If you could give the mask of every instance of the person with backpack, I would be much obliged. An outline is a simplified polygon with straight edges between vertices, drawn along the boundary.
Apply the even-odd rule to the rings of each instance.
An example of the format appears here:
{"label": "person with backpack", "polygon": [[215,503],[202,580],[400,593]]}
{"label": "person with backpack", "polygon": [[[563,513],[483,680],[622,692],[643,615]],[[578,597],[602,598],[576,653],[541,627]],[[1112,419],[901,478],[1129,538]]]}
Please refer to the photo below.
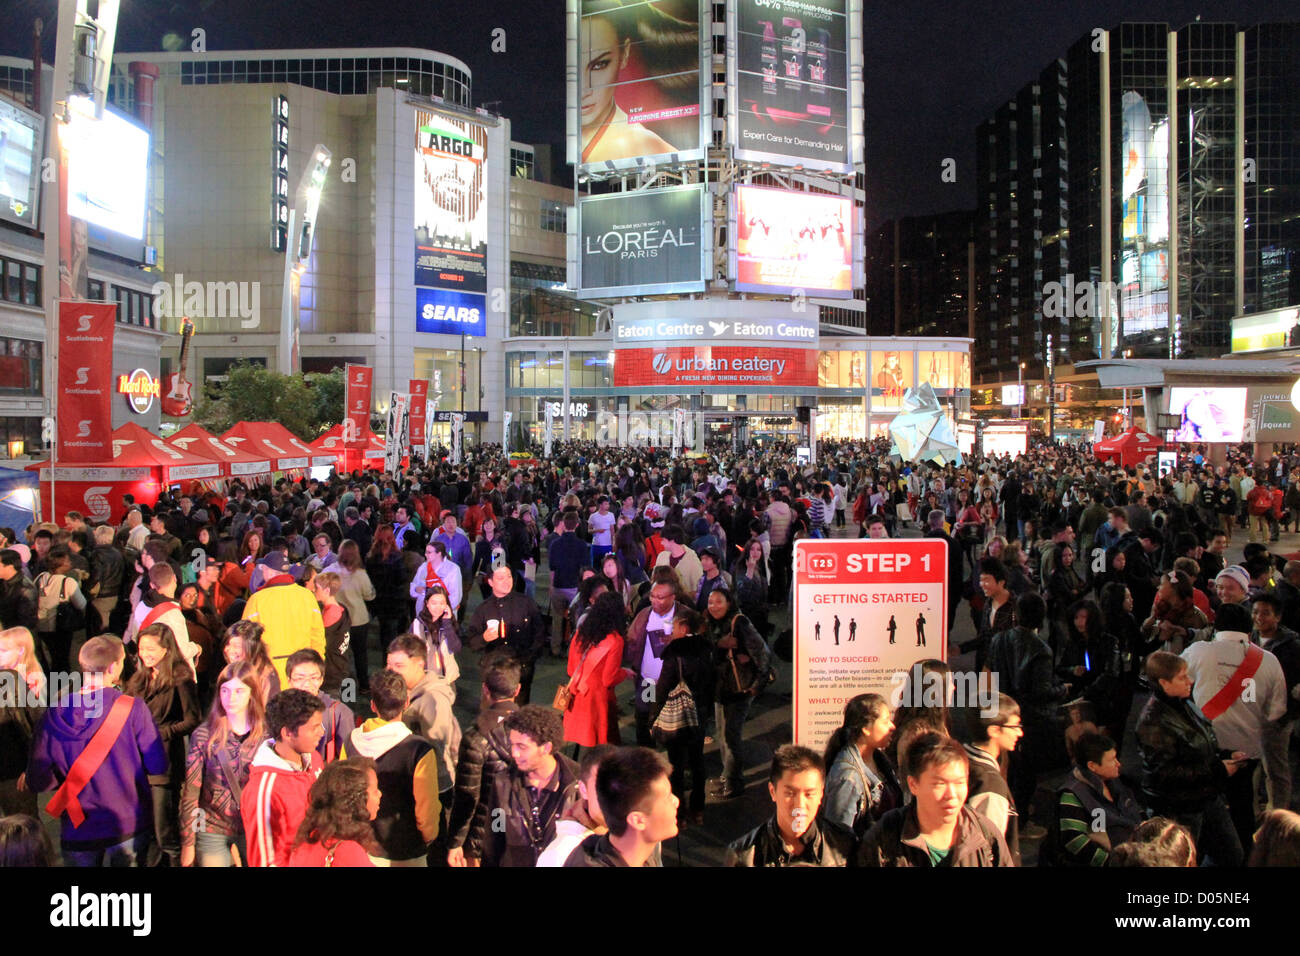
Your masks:
{"label": "person with backpack", "polygon": [[828,769],[822,813],[824,817],[849,829],[860,839],[884,813],[903,805],[903,795],[895,768],[886,751],[895,731],[893,713],[886,698],[877,694],[864,694],[853,697],[846,703],[841,725],[831,736],[826,746],[824,762]]}
{"label": "person with backpack", "polygon": [[320,654],[308,647],[291,654],[285,665],[289,681],[288,686],[309,692],[318,697],[325,706],[323,718],[323,735],[316,749],[326,766],[338,759],[342,755],[356,724],[352,709],[323,690],[326,665]]}
{"label": "person with backpack", "polygon": [[[704,747],[705,726],[712,709],[717,680],[712,645],[702,635],[704,617],[693,609],[678,609],[674,617],[668,643],[663,652],[663,664],[656,686],[651,718],[651,735],[664,745],[671,766],[670,785],[679,802],[679,826],[688,817],[697,826],[702,825],[707,798]],[[680,685],[684,689],[677,695],[681,699],[669,708],[669,716],[680,709],[686,713],[677,717],[678,728],[667,727],[660,719]],[[692,778],[692,791],[688,802],[685,792],[685,772],[689,768]]]}
{"label": "person with backpack", "polygon": [[51,671],[66,671],[70,666],[70,656],[73,643],[78,633],[84,631],[85,621],[84,614],[87,603],[75,578],[70,577],[71,557],[65,545],[50,548],[45,561],[45,570],[38,575],[34,582],[38,597],[38,614],[37,631]]}
{"label": "person with backpack", "polygon": [[167,753],[147,704],[116,689],[126,660],[122,642],[112,635],[89,638],[78,653],[83,686],[50,708],[35,731],[25,782],[33,793],[56,790],[45,810],[60,819],[62,856],[65,866],[136,866],[142,861],[154,832],[149,776],[168,772]]}
{"label": "person with backpack", "polygon": [[242,661],[227,665],[216,679],[216,695],[207,718],[191,735],[180,799],[181,866],[230,867],[234,862],[232,850],[245,862],[247,853],[240,802],[254,756],[266,737],[265,712],[261,678],[252,665]]}

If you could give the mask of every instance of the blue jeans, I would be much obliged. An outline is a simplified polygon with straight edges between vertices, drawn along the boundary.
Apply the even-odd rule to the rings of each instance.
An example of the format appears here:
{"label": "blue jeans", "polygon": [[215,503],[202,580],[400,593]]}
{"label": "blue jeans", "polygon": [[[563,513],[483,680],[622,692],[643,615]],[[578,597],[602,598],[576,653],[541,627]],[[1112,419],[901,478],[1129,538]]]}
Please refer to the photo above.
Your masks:
{"label": "blue jeans", "polygon": [[742,736],[746,718],[754,698],[747,695],[736,700],[726,703],[719,702],[715,704],[715,718],[721,734],[720,746],[723,760],[723,779],[743,788],[744,773]]}
{"label": "blue jeans", "polygon": [[70,849],[65,845],[61,847],[61,853],[65,867],[133,867],[141,865],[154,835],[147,831],[129,838],[118,844],[101,849],[87,850]]}
{"label": "blue jeans", "polygon": [[196,839],[196,865],[205,868],[228,868],[233,866],[232,847],[237,847],[242,864],[247,866],[246,843],[244,834],[230,835],[208,832],[198,832],[194,835]]}

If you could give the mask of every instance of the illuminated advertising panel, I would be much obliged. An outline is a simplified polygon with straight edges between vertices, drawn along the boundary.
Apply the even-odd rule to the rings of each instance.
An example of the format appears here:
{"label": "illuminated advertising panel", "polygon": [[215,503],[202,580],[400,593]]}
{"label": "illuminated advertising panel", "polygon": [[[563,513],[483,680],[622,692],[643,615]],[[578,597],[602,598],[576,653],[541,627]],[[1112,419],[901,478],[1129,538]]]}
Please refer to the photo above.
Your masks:
{"label": "illuminated advertising panel", "polygon": [[657,349],[626,349],[618,353],[614,368],[614,387],[650,387],[767,386],[812,387],[817,383],[817,351],[809,349],[719,346],[715,347],[668,347]]}
{"label": "illuminated advertising panel", "polygon": [[448,334],[480,337],[486,335],[486,297],[480,294],[464,293],[450,290],[416,288],[417,313],[416,331],[424,333]]}
{"label": "illuminated advertising panel", "polygon": [[863,351],[823,351],[819,353],[817,383],[819,387],[861,389],[866,387],[866,377],[865,373],[867,352]]}
{"label": "illuminated advertising panel", "polygon": [[599,165],[627,166],[639,159],[662,157],[685,161],[701,157],[702,147],[700,0],[581,0],[577,44],[577,95],[579,100],[581,165],[587,167]]}
{"label": "illuminated advertising panel", "polygon": [[1130,336],[1167,328],[1169,323],[1168,291],[1169,287],[1168,239],[1169,233],[1168,137],[1169,129],[1167,116],[1153,115],[1147,100],[1136,90],[1124,91],[1121,103],[1122,140],[1121,173],[1121,278],[1119,294],[1124,336]]}
{"label": "illuminated advertising panel", "polygon": [[826,169],[844,173],[851,172],[846,0],[738,0],[733,9],[731,32],[733,57],[729,65],[729,94],[733,101],[736,158]]}
{"label": "illuminated advertising panel", "polygon": [[1029,428],[1028,423],[1012,422],[988,422],[982,430],[982,446],[981,453],[986,456],[1007,455],[1014,457],[1021,456],[1027,452]]}
{"label": "illuminated advertising panel", "polygon": [[4,98],[0,98],[0,218],[35,229],[40,190],[39,170],[43,149],[43,117],[24,109]]}
{"label": "illuminated advertising panel", "polygon": [[1021,406],[1025,404],[1025,390],[1023,385],[1003,385],[1001,388],[1001,404],[1005,406]]}
{"label": "illuminated advertising panel", "polygon": [[873,407],[900,407],[905,389],[913,387],[913,353],[909,351],[872,351],[871,356],[871,384],[873,400]]}
{"label": "illuminated advertising panel", "polygon": [[1246,408],[1247,389],[1215,387],[1171,387],[1169,414],[1179,416],[1180,422],[1173,440],[1180,442],[1231,443],[1242,442]]}
{"label": "illuminated advertising panel", "polygon": [[68,211],[70,216],[129,239],[144,239],[150,135],[148,131],[106,108],[100,120],[95,120],[93,102],[86,97],[74,96],[69,99],[71,121],[68,125]]}
{"label": "illuminated advertising panel", "polygon": [[848,197],[741,185],[736,188],[737,237],[735,270],[736,290],[781,293],[802,292],[812,295],[847,298],[852,296],[853,234],[853,204]]}
{"label": "illuminated advertising panel", "polygon": [[706,194],[704,185],[689,186],[587,197],[580,200],[579,288],[582,294],[593,297],[699,291],[705,289],[704,231],[701,226]]}
{"label": "illuminated advertising panel", "polygon": [[970,358],[968,353],[953,351],[921,351],[919,355],[919,381],[930,385],[942,394],[945,390],[970,389]]}
{"label": "illuminated advertising panel", "polygon": [[415,286],[478,293],[486,293],[488,218],[486,165],[488,140],[486,127],[417,108],[415,112],[415,177],[414,184]]}

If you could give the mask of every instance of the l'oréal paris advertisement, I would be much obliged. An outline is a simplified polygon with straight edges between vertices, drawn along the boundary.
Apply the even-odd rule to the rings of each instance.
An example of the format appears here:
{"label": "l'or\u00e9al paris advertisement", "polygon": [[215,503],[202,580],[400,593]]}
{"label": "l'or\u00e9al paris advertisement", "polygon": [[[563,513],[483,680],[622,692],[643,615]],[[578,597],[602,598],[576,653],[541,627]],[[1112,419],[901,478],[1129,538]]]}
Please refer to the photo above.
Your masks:
{"label": "l'or\u00e9al paris advertisement", "polygon": [[846,7],[846,0],[737,0],[734,73],[737,115],[735,147],[737,158],[799,164],[845,172],[851,172]]}
{"label": "l'or\u00e9al paris advertisement", "polygon": [[485,293],[488,231],[487,181],[486,177],[487,131],[483,126],[416,109],[414,216],[415,244],[415,285],[419,287]]}
{"label": "l'or\u00e9al paris advertisement", "polygon": [[579,265],[581,294],[594,297],[704,290],[705,284],[701,219],[705,193],[702,185],[583,198],[580,202],[580,236]]}
{"label": "l'or\u00e9al paris advertisement", "polygon": [[736,290],[792,294],[798,291],[811,295],[849,298],[852,294],[852,201],[846,197],[741,185],[736,188],[737,226]]}

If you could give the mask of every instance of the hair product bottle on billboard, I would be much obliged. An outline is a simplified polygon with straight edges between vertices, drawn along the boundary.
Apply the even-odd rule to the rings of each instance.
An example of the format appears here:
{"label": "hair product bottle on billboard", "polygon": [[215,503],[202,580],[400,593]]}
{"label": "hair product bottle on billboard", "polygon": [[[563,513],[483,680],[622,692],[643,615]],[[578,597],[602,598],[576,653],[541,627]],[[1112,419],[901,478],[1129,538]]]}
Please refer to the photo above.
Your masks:
{"label": "hair product bottle on billboard", "polygon": [[777,95],[777,41],[773,23],[769,21],[762,21],[764,30],[761,51],[762,91],[763,95],[774,102]]}
{"label": "hair product bottle on billboard", "polygon": [[796,18],[786,17],[782,22],[784,33],[781,43],[781,55],[784,68],[783,99],[786,105],[794,111],[799,111],[802,105],[800,82],[803,77],[805,54],[805,43],[803,38],[802,21]]}
{"label": "hair product bottle on billboard", "polygon": [[829,31],[817,28],[812,35],[816,39],[809,39],[806,52],[808,77],[807,94],[807,112],[813,116],[830,118],[830,110],[826,103],[827,95],[826,82],[827,78]]}

